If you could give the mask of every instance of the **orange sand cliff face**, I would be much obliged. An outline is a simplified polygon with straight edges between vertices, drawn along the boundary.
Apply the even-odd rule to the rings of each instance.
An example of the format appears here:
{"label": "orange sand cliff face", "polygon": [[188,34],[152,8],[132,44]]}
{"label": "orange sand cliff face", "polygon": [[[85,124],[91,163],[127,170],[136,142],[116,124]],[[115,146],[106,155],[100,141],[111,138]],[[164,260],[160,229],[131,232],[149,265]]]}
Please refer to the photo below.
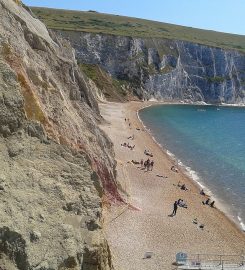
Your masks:
{"label": "orange sand cliff face", "polygon": [[0,0],[0,15],[1,19],[0,36],[0,189],[1,196],[0,211],[0,241],[5,248],[0,249],[0,267],[13,270],[36,268],[45,269],[87,269],[95,267],[102,270],[112,270],[110,250],[102,230],[103,221],[102,210],[103,201],[113,200],[121,200],[115,181],[115,161],[111,142],[98,127],[102,119],[99,113],[97,102],[77,64],[72,49],[68,43],[57,36],[48,32],[45,26],[13,1]]}
{"label": "orange sand cliff face", "polygon": [[[93,168],[98,174],[106,194],[111,200],[115,199],[121,201],[121,197],[117,191],[117,187],[114,181],[114,172],[109,170],[107,165],[100,161],[96,154],[97,150],[91,148],[90,140],[91,140],[96,142],[97,138],[92,138],[95,136],[90,133],[88,129],[84,132],[85,136],[81,136],[81,131],[84,130],[84,122],[83,117],[80,117],[82,104],[79,104],[80,102],[78,93],[74,94],[77,95],[76,106],[72,106],[74,101],[70,100],[66,93],[58,88],[57,84],[55,84],[56,87],[51,88],[51,83],[44,80],[37,71],[30,73],[31,77],[27,74],[25,64],[23,64],[23,59],[14,52],[14,48],[5,44],[4,49],[4,55],[6,60],[16,73],[17,75],[17,79],[20,84],[24,101],[24,109],[27,119],[39,122],[43,125],[48,137],[60,144],[69,146],[70,147],[77,151],[86,153],[91,161]],[[61,106],[57,106],[51,102],[52,98],[56,99]]]}
{"label": "orange sand cliff face", "polygon": [[16,4],[20,5],[21,3],[21,1],[19,0],[13,0]]}

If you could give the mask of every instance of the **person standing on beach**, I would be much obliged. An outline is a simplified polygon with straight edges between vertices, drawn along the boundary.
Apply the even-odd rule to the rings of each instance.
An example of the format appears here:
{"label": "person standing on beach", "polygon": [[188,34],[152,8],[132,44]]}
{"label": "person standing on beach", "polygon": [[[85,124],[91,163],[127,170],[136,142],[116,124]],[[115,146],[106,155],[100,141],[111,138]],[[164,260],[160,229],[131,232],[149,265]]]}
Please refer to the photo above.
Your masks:
{"label": "person standing on beach", "polygon": [[214,207],[214,205],[215,201],[214,200],[211,204],[210,202],[210,206],[213,207]]}
{"label": "person standing on beach", "polygon": [[149,171],[150,167],[150,159],[148,158],[146,162],[146,170]]}
{"label": "person standing on beach", "polygon": [[143,167],[144,163],[143,159],[142,158],[140,163],[141,165],[141,169]]}
{"label": "person standing on beach", "polygon": [[175,201],[173,207],[172,217],[173,216],[175,216],[177,211],[178,205],[178,201]]}
{"label": "person standing on beach", "polygon": [[154,163],[153,159],[150,164],[150,168],[151,166],[150,170],[152,171],[153,169]]}

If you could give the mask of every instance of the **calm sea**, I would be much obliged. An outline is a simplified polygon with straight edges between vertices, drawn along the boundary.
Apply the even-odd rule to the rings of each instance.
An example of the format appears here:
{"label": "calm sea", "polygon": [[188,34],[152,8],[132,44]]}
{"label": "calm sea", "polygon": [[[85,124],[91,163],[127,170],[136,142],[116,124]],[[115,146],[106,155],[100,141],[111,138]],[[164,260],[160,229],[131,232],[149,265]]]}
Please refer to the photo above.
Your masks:
{"label": "calm sea", "polygon": [[241,227],[245,230],[245,136],[245,108],[231,107],[202,106],[182,105],[160,105],[143,109],[139,112],[139,116],[144,124],[155,138],[169,153],[173,154],[177,161],[185,167],[194,180],[198,182],[206,188],[225,208],[227,212],[235,221],[240,223]]}

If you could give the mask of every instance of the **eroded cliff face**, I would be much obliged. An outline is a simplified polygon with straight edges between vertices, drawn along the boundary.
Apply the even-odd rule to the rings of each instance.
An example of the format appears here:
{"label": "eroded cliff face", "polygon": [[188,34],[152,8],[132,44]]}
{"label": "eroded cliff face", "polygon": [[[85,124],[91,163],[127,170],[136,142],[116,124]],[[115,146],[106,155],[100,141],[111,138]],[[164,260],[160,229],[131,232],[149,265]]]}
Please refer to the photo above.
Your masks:
{"label": "eroded cliff face", "polygon": [[112,268],[110,252],[102,230],[102,209],[103,197],[120,200],[115,183],[115,163],[111,142],[98,127],[101,120],[96,100],[88,85],[87,80],[81,73],[76,63],[74,52],[69,43],[49,33],[43,24],[35,18],[16,1],[8,0],[0,0],[0,149],[1,153],[0,158],[0,265],[2,269],[17,269],[21,270],[32,269],[89,269],[93,270],[102,269],[108,270]]}
{"label": "eroded cliff face", "polygon": [[59,31],[62,35],[70,40],[76,51],[76,58],[82,63],[98,64],[113,76],[117,78],[130,81],[131,86],[139,97],[148,99],[155,98],[159,100],[194,101],[202,101],[210,103],[245,103],[245,55],[234,51],[226,51],[219,48],[209,47],[197,44],[181,41],[154,39],[146,39],[98,34],[64,31]]}

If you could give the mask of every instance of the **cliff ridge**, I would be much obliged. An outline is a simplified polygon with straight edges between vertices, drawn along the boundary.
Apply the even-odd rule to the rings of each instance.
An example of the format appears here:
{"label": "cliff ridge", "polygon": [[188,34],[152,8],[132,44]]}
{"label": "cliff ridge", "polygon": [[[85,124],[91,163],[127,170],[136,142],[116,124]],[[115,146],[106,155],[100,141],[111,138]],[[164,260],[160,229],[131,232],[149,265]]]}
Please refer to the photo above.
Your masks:
{"label": "cliff ridge", "polygon": [[58,30],[57,32],[70,41],[76,52],[76,57],[80,63],[98,65],[110,74],[114,78],[128,82],[135,95],[142,99],[150,99],[174,101],[197,102],[203,102],[217,104],[225,103],[228,104],[245,104],[245,55],[235,50],[225,50],[221,48],[216,48],[185,41],[164,39],[126,37],[109,35],[67,31]]}

